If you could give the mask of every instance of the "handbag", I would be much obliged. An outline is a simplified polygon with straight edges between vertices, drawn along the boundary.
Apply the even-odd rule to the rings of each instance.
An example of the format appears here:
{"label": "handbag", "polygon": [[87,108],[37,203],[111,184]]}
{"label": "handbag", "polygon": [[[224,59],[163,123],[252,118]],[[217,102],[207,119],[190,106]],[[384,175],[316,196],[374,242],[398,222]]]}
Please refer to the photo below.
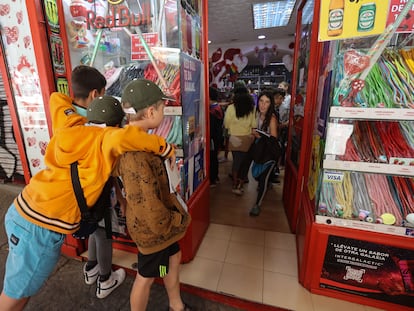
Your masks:
{"label": "handbag", "polygon": [[251,135],[243,135],[239,136],[235,135],[230,135],[229,140],[229,150],[232,151],[238,151],[247,152],[251,146],[253,141],[253,136]]}
{"label": "handbag", "polygon": [[105,184],[100,196],[97,201],[92,207],[88,208],[84,194],[80,184],[78,172],[78,162],[71,163],[71,180],[78,206],[81,212],[81,220],[79,229],[71,235],[78,239],[85,239],[98,228],[98,222],[104,218],[106,235],[108,239],[112,238],[111,218],[110,209],[110,193],[112,184],[112,180],[110,177]]}
{"label": "handbag", "polygon": [[270,136],[262,135],[253,142],[248,152],[251,158],[254,162],[262,164],[274,159],[276,162],[279,158],[282,150],[280,142],[276,137]]}

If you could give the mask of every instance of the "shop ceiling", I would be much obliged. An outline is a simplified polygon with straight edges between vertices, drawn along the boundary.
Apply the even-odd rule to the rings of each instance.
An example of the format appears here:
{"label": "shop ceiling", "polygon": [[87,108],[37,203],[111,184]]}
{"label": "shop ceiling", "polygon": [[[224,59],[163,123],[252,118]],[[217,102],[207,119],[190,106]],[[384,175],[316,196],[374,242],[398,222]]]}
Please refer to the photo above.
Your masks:
{"label": "shop ceiling", "polygon": [[[278,45],[278,41],[294,41],[294,37],[296,17],[293,13],[287,26],[283,27],[261,29],[255,30],[253,24],[253,19],[252,6],[257,3],[270,2],[267,0],[208,0],[208,38],[211,42],[211,46],[216,47],[223,45],[227,46],[233,44],[239,46],[244,43],[251,45],[253,50],[255,46],[263,47],[266,43],[270,47],[274,44]],[[249,65],[259,63],[258,59],[253,54],[255,53],[249,53],[252,55],[246,55],[249,59]],[[266,35],[265,39],[261,40],[257,39],[259,35]],[[280,61],[283,56],[282,52],[275,61]],[[293,12],[296,12],[296,6],[301,2],[297,0]]]}

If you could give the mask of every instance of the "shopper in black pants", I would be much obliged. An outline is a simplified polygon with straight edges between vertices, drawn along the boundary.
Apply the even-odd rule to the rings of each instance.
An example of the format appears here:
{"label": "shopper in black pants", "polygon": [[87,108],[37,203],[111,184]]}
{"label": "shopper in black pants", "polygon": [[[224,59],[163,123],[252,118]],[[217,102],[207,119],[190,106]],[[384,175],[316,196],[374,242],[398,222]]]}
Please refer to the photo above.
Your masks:
{"label": "shopper in black pants", "polygon": [[[283,124],[281,121],[280,113],[279,112],[279,108],[282,104],[284,100],[286,94],[285,90],[284,90],[280,88],[277,88],[273,90],[273,94],[275,113],[278,119],[278,138],[281,143],[282,150],[282,154],[284,157],[285,151],[285,143],[282,141],[283,139],[282,135],[284,135],[283,130]],[[274,183],[280,183],[279,177],[280,173],[279,165],[279,161],[278,161],[275,166],[273,170],[273,173],[271,177],[271,182]],[[287,136],[287,131],[286,134]]]}
{"label": "shopper in black pants", "polygon": [[218,98],[218,89],[211,87],[209,89],[209,96],[210,128],[210,186],[215,187],[218,180],[219,165],[218,158],[218,152],[223,144],[223,122],[224,114],[223,110],[217,102]]}

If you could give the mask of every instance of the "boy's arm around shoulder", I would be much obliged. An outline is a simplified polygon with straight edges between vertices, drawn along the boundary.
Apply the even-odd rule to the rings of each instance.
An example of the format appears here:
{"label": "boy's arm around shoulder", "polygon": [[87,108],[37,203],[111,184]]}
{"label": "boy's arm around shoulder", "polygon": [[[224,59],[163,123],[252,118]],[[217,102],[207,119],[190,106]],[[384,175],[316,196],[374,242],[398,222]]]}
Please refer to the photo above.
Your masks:
{"label": "boy's arm around shoulder", "polygon": [[88,122],[86,118],[78,114],[72,104],[72,99],[66,95],[58,92],[55,92],[50,95],[49,106],[52,123],[52,129],[54,134],[57,129],[62,128],[71,127],[77,125],[82,125]]}
{"label": "boy's arm around shoulder", "polygon": [[162,137],[153,134],[149,134],[140,128],[135,126],[127,126],[124,128],[108,128],[103,139],[102,146],[103,151],[110,150],[116,157],[129,151],[141,151],[153,153],[162,157],[167,158],[175,157],[174,147],[170,144]]}

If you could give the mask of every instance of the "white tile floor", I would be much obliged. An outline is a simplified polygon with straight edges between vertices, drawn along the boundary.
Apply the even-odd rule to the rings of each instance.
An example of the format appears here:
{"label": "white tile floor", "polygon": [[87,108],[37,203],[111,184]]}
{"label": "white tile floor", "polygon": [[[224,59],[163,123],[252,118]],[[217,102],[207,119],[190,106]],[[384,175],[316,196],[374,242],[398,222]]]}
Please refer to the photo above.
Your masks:
{"label": "white tile floor", "polygon": [[269,305],[300,311],[349,311],[373,311],[378,309],[349,302],[312,294],[298,283],[297,260],[296,253],[295,238],[293,234],[282,233],[251,229],[215,224],[210,224],[206,234],[194,259],[189,263],[182,265],[181,270],[181,282],[187,284],[214,291]]}

